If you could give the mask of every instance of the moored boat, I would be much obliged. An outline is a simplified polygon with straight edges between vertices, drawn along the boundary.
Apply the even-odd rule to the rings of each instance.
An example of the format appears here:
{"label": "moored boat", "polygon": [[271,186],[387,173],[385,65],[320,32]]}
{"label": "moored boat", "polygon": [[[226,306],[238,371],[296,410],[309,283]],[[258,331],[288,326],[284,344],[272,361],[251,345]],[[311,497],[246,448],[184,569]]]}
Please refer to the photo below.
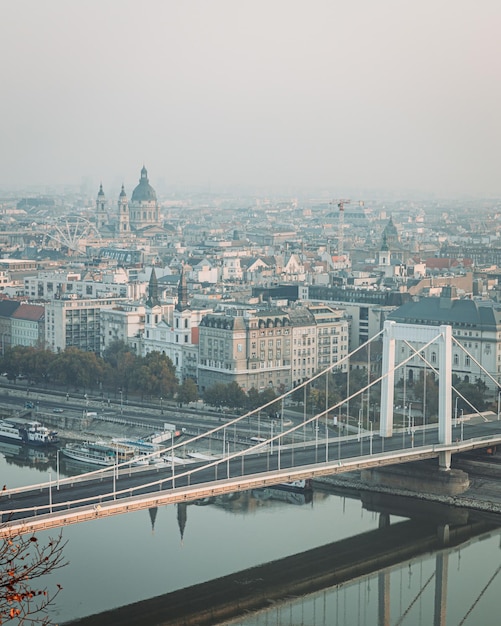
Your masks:
{"label": "moored boat", "polygon": [[93,442],[89,441],[81,442],[69,443],[60,450],[65,456],[74,460],[93,465],[110,466],[134,460],[134,449],[129,446],[120,445],[102,441]]}
{"label": "moored boat", "polygon": [[14,422],[4,419],[0,421],[0,438],[5,441],[19,442],[22,443],[23,439],[19,426]]}
{"label": "moored boat", "polygon": [[0,421],[0,438],[5,441],[12,442],[17,442],[30,445],[39,446],[48,446],[56,444],[59,440],[58,433],[44,426],[39,421],[20,422],[10,419],[4,419]]}
{"label": "moored boat", "polygon": [[112,438],[112,444],[115,445],[126,446],[132,448],[134,452],[134,460],[133,464],[138,466],[140,465],[144,466],[158,462],[162,451],[166,451],[164,447],[156,443],[146,440],[138,438]]}
{"label": "moored boat", "polygon": [[23,442],[33,445],[47,446],[53,445],[59,442],[59,437],[57,431],[51,430],[37,421],[29,421],[23,431]]}

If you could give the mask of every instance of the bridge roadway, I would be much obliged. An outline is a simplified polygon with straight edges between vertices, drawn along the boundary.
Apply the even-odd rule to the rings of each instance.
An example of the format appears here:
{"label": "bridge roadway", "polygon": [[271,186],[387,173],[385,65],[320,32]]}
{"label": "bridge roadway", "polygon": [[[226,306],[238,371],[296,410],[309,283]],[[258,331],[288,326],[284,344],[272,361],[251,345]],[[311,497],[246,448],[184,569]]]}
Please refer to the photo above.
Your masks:
{"label": "bridge roadway", "polygon": [[501,421],[491,421],[480,423],[463,423],[453,429],[454,443],[448,446],[438,443],[437,427],[416,428],[413,436],[405,429],[386,439],[367,433],[363,436],[356,435],[291,445],[263,444],[248,450],[235,452],[216,460],[177,467],[119,468],[107,469],[91,476],[64,478],[45,483],[0,492],[1,536],[17,532],[26,533],[177,502],[187,502],[206,497],[263,487],[291,481],[437,457],[444,451],[459,452],[501,444]]}

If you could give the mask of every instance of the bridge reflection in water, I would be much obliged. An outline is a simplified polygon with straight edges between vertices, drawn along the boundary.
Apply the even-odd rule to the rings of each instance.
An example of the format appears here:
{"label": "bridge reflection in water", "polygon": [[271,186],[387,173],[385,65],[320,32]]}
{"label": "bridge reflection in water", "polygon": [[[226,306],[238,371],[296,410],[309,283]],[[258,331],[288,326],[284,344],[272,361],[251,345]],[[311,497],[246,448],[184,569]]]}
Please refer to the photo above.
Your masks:
{"label": "bridge reflection in water", "polygon": [[[428,609],[433,614],[411,622],[445,626],[447,615],[447,588],[449,555],[456,550],[485,537],[501,528],[501,517],[478,516],[466,511],[438,504],[424,504],[418,518],[390,523],[390,516],[395,513],[402,515],[411,501],[379,494],[367,494],[362,499],[365,508],[380,513],[380,523],[378,529],[187,588],[71,622],[76,626],[102,626],[114,623],[130,626],[158,623],[167,626],[192,624],[201,625],[226,623],[251,624],[294,624],[296,620],[288,621],[293,610],[298,611],[321,600],[317,618],[312,622],[305,620],[299,623],[326,624],[377,624],[381,626],[404,622],[424,594],[433,592],[434,602]],[[397,602],[392,601],[391,575],[399,566],[411,568],[435,553],[435,568],[428,566],[426,574],[413,589],[413,595],[404,605],[400,599],[400,615],[394,615]],[[353,606],[347,607],[346,594],[352,584],[367,585],[366,592],[376,581],[378,591],[372,602],[374,613],[369,616],[353,615]],[[178,504],[178,519],[182,535],[186,522],[188,504]],[[253,497],[284,499],[283,492],[267,488],[267,493],[253,492]],[[258,615],[266,615],[271,611],[274,616],[259,621]],[[499,572],[501,566],[493,574],[487,586],[493,581]],[[484,593],[485,589],[478,589],[478,598]],[[325,594],[330,597],[328,609]],[[359,598],[358,611],[363,610]],[[212,504],[222,503],[214,498]]]}

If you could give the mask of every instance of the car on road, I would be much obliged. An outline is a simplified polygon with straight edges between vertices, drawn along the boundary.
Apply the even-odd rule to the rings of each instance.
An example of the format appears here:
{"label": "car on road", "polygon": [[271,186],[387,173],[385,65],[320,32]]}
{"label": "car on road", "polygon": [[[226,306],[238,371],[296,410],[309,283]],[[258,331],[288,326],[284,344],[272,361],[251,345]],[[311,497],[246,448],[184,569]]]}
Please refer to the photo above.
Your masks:
{"label": "car on road", "polygon": [[34,402],[28,401],[26,402],[25,403],[25,408],[30,409],[36,408]]}
{"label": "car on road", "polygon": [[53,408],[52,412],[55,413],[62,413],[63,411],[63,409],[58,407],[54,408]]}

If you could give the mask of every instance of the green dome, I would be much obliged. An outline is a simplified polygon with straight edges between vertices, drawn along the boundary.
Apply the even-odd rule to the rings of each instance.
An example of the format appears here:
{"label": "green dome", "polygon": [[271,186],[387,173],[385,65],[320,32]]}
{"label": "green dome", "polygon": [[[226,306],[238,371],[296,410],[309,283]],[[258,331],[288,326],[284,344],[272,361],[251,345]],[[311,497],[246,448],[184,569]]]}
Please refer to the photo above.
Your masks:
{"label": "green dome", "polygon": [[141,171],[141,176],[139,180],[139,184],[133,191],[131,198],[132,202],[151,201],[157,201],[156,193],[152,186],[149,183],[146,167],[145,169],[144,165]]}

